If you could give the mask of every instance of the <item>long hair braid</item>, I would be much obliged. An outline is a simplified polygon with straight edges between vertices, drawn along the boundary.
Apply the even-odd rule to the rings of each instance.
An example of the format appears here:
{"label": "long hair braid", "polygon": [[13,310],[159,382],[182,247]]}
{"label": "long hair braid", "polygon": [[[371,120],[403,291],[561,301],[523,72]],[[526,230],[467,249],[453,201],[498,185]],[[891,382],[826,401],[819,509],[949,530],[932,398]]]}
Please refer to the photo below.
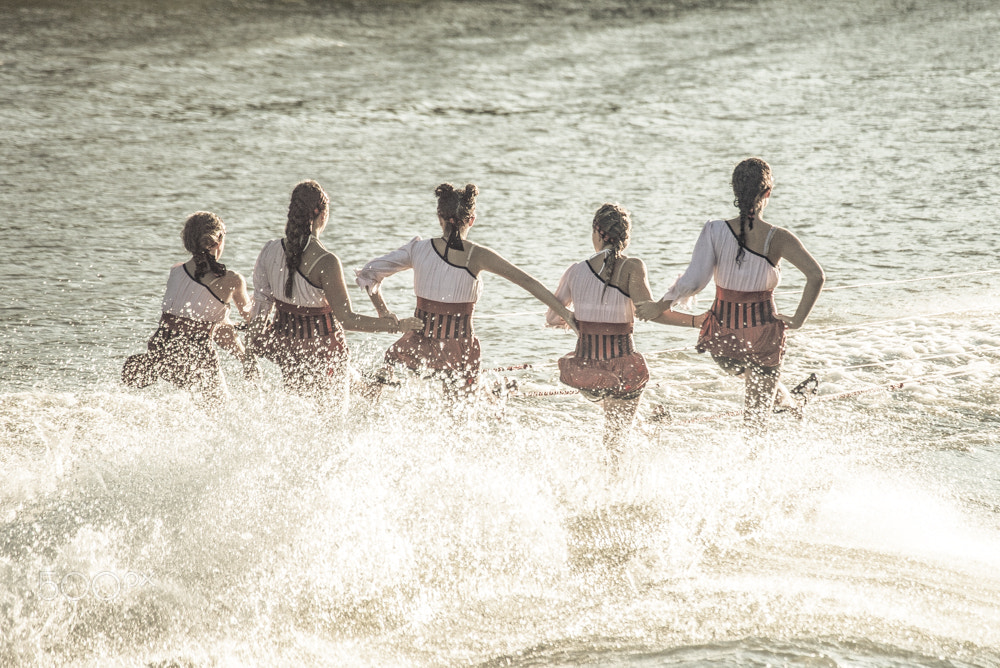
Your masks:
{"label": "long hair braid", "polygon": [[292,297],[295,273],[301,265],[302,255],[312,232],[312,221],[329,208],[329,198],[317,181],[307,180],[296,185],[292,194],[286,221],[284,250],[288,274],[284,288],[285,297]]}
{"label": "long hair braid", "polygon": [[456,190],[451,183],[444,183],[435,188],[435,194],[438,198],[437,213],[445,221],[447,238],[445,252],[446,261],[449,249],[464,250],[464,244],[461,237],[461,232],[469,226],[475,214],[476,200],[479,190],[475,184],[467,184],[462,190]]}
{"label": "long hair braid", "polygon": [[226,231],[222,219],[217,215],[211,212],[199,211],[189,216],[185,222],[181,235],[185,249],[192,254],[195,264],[195,280],[199,281],[206,274],[210,272],[218,276],[224,276],[227,268],[217,260],[212,252],[222,241]]}
{"label": "long hair braid", "polygon": [[739,248],[736,257],[737,264],[741,263],[745,255],[746,230],[753,230],[754,220],[759,214],[763,207],[764,195],[773,186],[773,176],[769,165],[762,159],[754,157],[745,159],[737,165],[733,172],[731,183],[734,194],[734,206],[738,207],[740,212],[740,232],[738,236]]}
{"label": "long hair braid", "polygon": [[602,292],[602,299],[611,281],[617,264],[630,241],[632,224],[629,212],[619,204],[605,203],[597,211],[593,220],[593,228],[598,234],[609,250],[608,255],[605,261],[605,266],[609,268],[608,274],[604,281],[604,288]]}

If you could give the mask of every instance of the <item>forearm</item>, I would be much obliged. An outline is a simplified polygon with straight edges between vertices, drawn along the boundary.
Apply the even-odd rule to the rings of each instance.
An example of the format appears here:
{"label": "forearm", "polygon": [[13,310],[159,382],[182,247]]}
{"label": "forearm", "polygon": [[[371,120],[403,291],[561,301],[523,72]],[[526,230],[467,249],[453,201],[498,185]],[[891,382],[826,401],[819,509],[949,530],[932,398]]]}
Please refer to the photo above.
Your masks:
{"label": "forearm", "polygon": [[[534,280],[534,289],[530,289],[525,286],[530,293],[549,307],[546,317],[547,322],[556,326],[571,326],[571,323],[575,322],[573,312],[540,283]],[[562,319],[563,323],[553,322],[554,318],[550,317],[550,314]]]}
{"label": "forearm", "polygon": [[666,325],[670,325],[682,327],[697,327],[696,315],[675,311],[666,310],[659,316],[650,321]]}
{"label": "forearm", "polygon": [[663,315],[670,313],[670,308],[672,304],[672,300],[660,300],[658,301],[649,301],[640,303],[636,303],[635,307],[636,315],[639,319],[653,321],[660,321],[656,319]]}
{"label": "forearm", "polygon": [[794,324],[796,328],[801,326],[805,323],[820,295],[825,279],[820,277],[819,279],[809,280],[806,285],[794,316]]}
{"label": "forearm", "polygon": [[387,305],[380,290],[374,291],[368,290],[369,297],[373,305],[380,317],[388,317],[392,312]]}
{"label": "forearm", "polygon": [[546,325],[552,327],[568,327],[568,324],[565,318],[550,307],[546,312]]}
{"label": "forearm", "polygon": [[527,274],[524,274],[521,281],[516,281],[518,285],[524,289],[537,299],[543,303],[562,317],[564,313],[569,313],[568,309],[542,284],[536,279]]}
{"label": "forearm", "polygon": [[398,319],[390,316],[386,317],[374,317],[368,316],[351,311],[351,312],[336,316],[346,330],[375,333],[377,332],[388,333],[397,333],[401,331]]}

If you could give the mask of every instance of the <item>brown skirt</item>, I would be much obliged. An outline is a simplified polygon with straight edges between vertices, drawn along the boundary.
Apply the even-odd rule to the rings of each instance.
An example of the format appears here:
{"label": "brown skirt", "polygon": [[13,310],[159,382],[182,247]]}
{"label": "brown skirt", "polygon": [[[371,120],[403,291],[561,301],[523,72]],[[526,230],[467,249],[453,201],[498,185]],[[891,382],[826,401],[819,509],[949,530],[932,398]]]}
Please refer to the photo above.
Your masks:
{"label": "brown skirt", "polygon": [[309,308],[276,301],[276,314],[273,322],[251,345],[252,352],[278,365],[282,372],[283,381],[286,387],[298,393],[307,394],[329,390],[346,372],[349,353],[343,328],[333,316],[330,307]]}
{"label": "brown skirt", "polygon": [[163,312],[158,328],[147,343],[147,354],[130,356],[126,361],[122,371],[122,382],[132,387],[145,387],[159,378],[167,381],[179,388],[201,391],[214,396],[224,395],[226,391],[218,355],[212,343],[212,335],[217,324],[199,321]]}
{"label": "brown skirt", "polygon": [[717,294],[711,310],[700,331],[696,348],[698,352],[710,352],[714,358],[722,358],[750,366],[754,366],[766,369],[780,367],[784,354],[786,342],[786,324],[774,317],[775,309],[772,291],[750,292],[733,291],[717,287]]}
{"label": "brown skirt", "polygon": [[472,319],[475,303],[446,303],[418,298],[415,315],[424,322],[423,330],[407,332],[388,349],[385,356],[386,362],[400,364],[412,370],[427,370],[456,375],[470,383],[475,381],[479,374],[481,353],[480,343],[473,330]]}
{"label": "brown skirt", "polygon": [[608,398],[623,400],[635,399],[640,395],[649,380],[648,368],[643,356],[634,350],[631,324],[578,322],[579,334],[576,352],[559,358],[560,380],[565,384],[580,390],[586,397],[597,400]]}

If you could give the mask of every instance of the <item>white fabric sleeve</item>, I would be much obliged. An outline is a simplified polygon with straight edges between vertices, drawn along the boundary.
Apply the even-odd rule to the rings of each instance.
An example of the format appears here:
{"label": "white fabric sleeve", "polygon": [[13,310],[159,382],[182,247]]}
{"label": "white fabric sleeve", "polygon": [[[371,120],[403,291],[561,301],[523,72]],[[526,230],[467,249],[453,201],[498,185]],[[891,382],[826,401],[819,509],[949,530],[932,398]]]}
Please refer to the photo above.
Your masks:
{"label": "white fabric sleeve", "polygon": [[[572,270],[575,265],[571,265],[564,273],[561,278],[557,288],[554,294],[557,300],[567,307],[571,306],[573,302],[569,280],[569,276]],[[546,313],[546,326],[558,328],[569,329],[569,325],[550,306]]]}
{"label": "white fabric sleeve", "polygon": [[251,320],[255,320],[260,316],[267,317],[271,312],[274,302],[273,290],[270,284],[269,277],[262,260],[267,245],[258,256],[255,264],[252,277],[254,289],[252,297],[253,306],[251,312]]}
{"label": "white fabric sleeve", "polygon": [[673,302],[672,307],[677,306],[684,308],[692,307],[696,295],[707,286],[713,276],[716,263],[716,255],[710,227],[710,223],[706,223],[695,245],[691,260],[686,270],[675,281],[665,294],[661,301],[669,300]]}
{"label": "white fabric sleeve", "polygon": [[422,239],[418,235],[401,248],[368,262],[362,269],[356,271],[356,283],[370,294],[375,294],[379,292],[381,283],[385,278],[399,272],[413,267],[412,253],[414,245]]}

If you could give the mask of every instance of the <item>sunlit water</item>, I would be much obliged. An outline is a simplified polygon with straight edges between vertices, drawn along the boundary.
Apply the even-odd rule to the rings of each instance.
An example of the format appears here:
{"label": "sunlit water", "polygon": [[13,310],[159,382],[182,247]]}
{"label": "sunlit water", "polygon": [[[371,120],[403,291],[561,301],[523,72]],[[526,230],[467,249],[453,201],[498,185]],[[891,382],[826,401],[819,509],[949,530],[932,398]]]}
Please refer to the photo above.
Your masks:
{"label": "sunlit water", "polygon": [[[1000,270],[996,216],[1000,146],[999,7],[991,0],[932,0],[504,3],[398,2],[375,8],[330,2],[6,2],[0,13],[0,665],[305,666],[1000,666]],[[744,442],[737,417],[743,388],[693,351],[693,331],[638,324],[636,342],[647,354],[653,377],[619,475],[605,470],[599,409],[559,387],[555,358],[573,348],[572,336],[542,328],[541,305],[498,279],[488,280],[477,323],[487,367],[534,365],[488,376],[516,378],[520,389],[502,405],[485,402],[456,417],[445,414],[437,385],[410,378],[375,405],[356,400],[347,417],[283,393],[275,367],[267,366],[261,389],[244,383],[233,360],[223,359],[233,400],[217,413],[163,384],[138,392],[118,384],[119,365],[153,332],[169,265],[185,258],[178,234],[185,216],[198,208],[219,212],[229,227],[225,263],[248,276],[263,241],[281,234],[290,189],[302,178],[317,178],[333,196],[327,242],[349,268],[435,229],[433,189],[440,181],[476,182],[482,190],[475,235],[553,287],[566,266],[589,253],[589,220],[602,201],[619,201],[635,213],[633,254],[645,259],[657,294],[683,269],[703,221],[732,214],[729,172],[747,154],[767,158],[778,180],[766,218],[794,230],[824,266],[829,283],[808,324],[790,339],[786,378],[818,372],[821,396],[802,421],[781,417],[764,445]],[[374,368],[393,337],[348,333],[357,369]],[[388,301],[402,314],[414,306],[407,275],[387,282]],[[803,281],[787,266],[778,306],[793,310]],[[657,404],[670,411],[670,423],[651,420]],[[356,289],[356,307],[373,312]]]}

